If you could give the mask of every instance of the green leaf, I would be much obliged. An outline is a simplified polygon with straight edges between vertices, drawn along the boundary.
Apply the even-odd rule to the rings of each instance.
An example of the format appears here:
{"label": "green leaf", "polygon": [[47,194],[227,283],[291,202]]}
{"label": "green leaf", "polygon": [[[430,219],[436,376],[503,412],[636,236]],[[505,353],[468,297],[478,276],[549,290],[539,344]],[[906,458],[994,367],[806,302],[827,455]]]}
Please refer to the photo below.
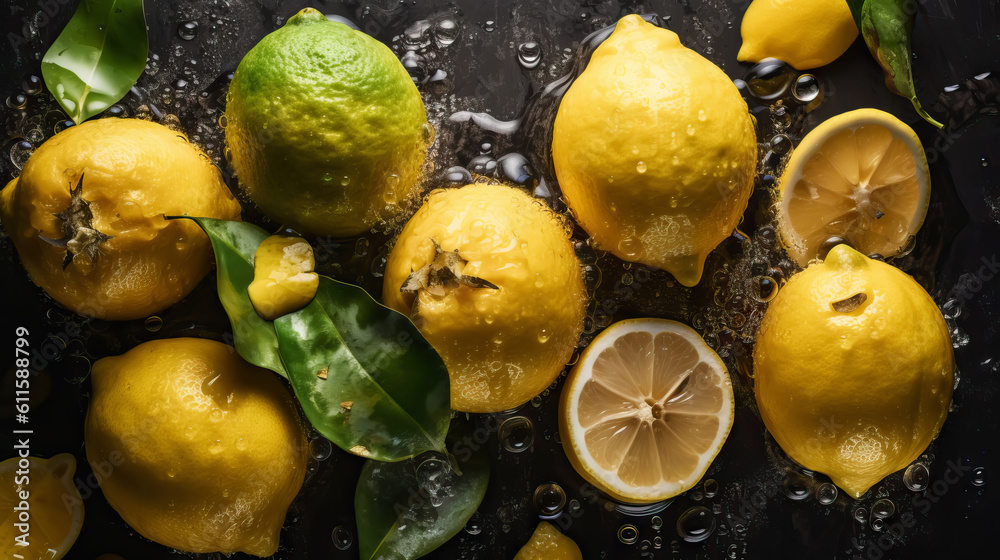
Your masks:
{"label": "green leaf", "polygon": [[148,41],[142,0],[81,0],[73,16],[42,59],[42,74],[47,87],[70,118],[78,124],[103,111],[124,97],[144,70],[148,51]]}
{"label": "green leaf", "polygon": [[234,335],[234,345],[239,355],[252,364],[269,369],[284,377],[288,377],[278,351],[278,342],[273,323],[260,317],[252,306],[247,290],[254,277],[254,254],[257,248],[269,234],[261,228],[250,223],[197,217],[171,217],[192,219],[204,230],[211,240],[217,264],[217,288],[220,300],[229,317]]}
{"label": "green leaf", "polygon": [[915,4],[906,0],[865,0],[861,10],[860,31],[872,55],[883,69],[887,87],[894,93],[910,100],[919,115],[931,124],[939,128],[943,128],[942,124],[931,117],[921,106],[914,87],[911,63],[911,37],[915,12]]}
{"label": "green leaf", "polygon": [[[426,555],[447,541],[460,531],[479,507],[487,489],[489,477],[489,463],[484,445],[475,451],[466,445],[464,455],[457,456],[428,453],[407,461],[396,463],[367,462],[363,468],[355,494],[355,505],[360,553],[363,560],[411,560]],[[459,441],[455,434],[469,435],[457,424],[448,440]]]}
{"label": "green leaf", "polygon": [[320,276],[317,294],[308,306],[274,320],[279,352],[297,396],[309,420],[320,433],[348,452],[382,461],[399,461],[429,450],[442,450],[450,416],[449,378],[444,362],[407,317],[376,302],[361,288]]}
{"label": "green leaf", "polygon": [[866,0],[846,0],[856,25],[860,32],[861,26],[862,14],[862,7],[865,1]]}

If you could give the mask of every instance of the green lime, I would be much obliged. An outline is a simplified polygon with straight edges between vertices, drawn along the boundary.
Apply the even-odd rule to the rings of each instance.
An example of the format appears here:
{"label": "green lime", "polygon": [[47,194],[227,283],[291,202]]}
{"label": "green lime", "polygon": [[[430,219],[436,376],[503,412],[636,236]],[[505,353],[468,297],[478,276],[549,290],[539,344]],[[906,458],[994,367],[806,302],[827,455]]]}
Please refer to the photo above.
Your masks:
{"label": "green lime", "polygon": [[342,236],[356,235],[393,216],[402,202],[418,189],[421,169],[433,131],[427,121],[422,99],[408,73],[389,48],[373,38],[340,23],[330,21],[316,9],[307,8],[290,18],[283,27],[264,37],[242,60],[234,75],[228,96],[226,137],[232,153],[232,163],[242,187],[267,216],[303,233]]}

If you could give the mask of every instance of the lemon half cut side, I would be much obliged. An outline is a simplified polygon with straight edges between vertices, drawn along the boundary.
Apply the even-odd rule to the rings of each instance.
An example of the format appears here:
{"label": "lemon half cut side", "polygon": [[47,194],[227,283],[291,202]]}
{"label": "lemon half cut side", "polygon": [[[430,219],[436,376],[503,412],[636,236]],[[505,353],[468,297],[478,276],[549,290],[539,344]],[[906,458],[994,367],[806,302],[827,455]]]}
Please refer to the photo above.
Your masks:
{"label": "lemon half cut side", "polygon": [[890,114],[876,109],[859,109],[830,118],[808,133],[793,153],[781,178],[777,211],[779,232],[788,253],[802,266],[821,256],[821,250],[832,238],[838,238],[863,253],[891,257],[900,253],[923,223],[929,205],[930,183],[927,161],[920,140],[909,126]]}
{"label": "lemon half cut side", "polygon": [[728,370],[722,361],[694,330],[676,321],[649,318],[626,320],[613,324],[592,342],[567,378],[560,401],[560,433],[565,451],[574,467],[586,480],[617,500],[632,503],[652,503],[670,498],[693,487],[702,477],[721,448],[732,427],[734,410],[734,398]]}

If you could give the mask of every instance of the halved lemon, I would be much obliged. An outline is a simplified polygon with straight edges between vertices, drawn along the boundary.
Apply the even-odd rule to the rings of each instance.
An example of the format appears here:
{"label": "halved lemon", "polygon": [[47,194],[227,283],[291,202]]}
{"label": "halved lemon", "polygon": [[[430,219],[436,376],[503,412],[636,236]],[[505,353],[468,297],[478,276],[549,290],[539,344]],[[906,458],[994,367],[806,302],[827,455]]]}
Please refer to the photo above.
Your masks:
{"label": "halved lemon", "polygon": [[830,118],[808,133],[792,154],[781,177],[777,217],[780,236],[789,255],[801,265],[822,256],[820,250],[841,240],[862,253],[890,257],[898,254],[923,223],[929,203],[930,181],[927,161],[920,140],[911,128],[891,114],[875,109],[859,109]]}
{"label": "halved lemon", "polygon": [[621,321],[611,325],[591,343],[567,378],[560,400],[560,433],[564,449],[574,467],[583,478],[616,500],[631,503],[652,503],[670,498],[693,487],[702,477],[721,448],[733,424],[734,398],[728,370],[720,358],[691,328],[675,321],[645,318]]}
{"label": "halved lemon", "polygon": [[[49,459],[30,457],[26,459],[27,468],[19,464],[20,458],[11,458],[0,463],[0,550],[3,558],[15,560],[57,560],[65,556],[75,541],[82,527],[84,515],[82,498],[73,481],[76,467],[75,457],[64,452]],[[14,524],[27,522],[29,532],[26,546],[19,545],[16,537],[23,534]],[[20,493],[27,492],[26,499]]]}

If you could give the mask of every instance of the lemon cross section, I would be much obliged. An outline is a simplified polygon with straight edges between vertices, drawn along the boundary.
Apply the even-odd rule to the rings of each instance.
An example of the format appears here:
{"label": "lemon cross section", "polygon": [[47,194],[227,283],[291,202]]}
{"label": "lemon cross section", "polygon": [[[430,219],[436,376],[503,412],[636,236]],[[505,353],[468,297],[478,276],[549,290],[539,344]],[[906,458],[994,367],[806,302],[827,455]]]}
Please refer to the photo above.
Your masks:
{"label": "lemon cross section", "polygon": [[[5,559],[22,558],[26,560],[58,560],[64,557],[76,540],[82,527],[84,516],[84,508],[81,496],[74,484],[76,461],[72,454],[62,453],[48,459],[28,457],[29,467],[23,470],[19,465],[19,458],[11,458],[0,463],[0,552]],[[29,516],[27,546],[22,546],[15,538],[23,534],[13,525],[20,522],[18,508],[22,500],[20,494],[23,490],[28,492],[27,509]]]}
{"label": "lemon cross section", "polygon": [[711,350],[694,330],[674,321],[647,318],[622,321],[614,324],[599,335],[586,350],[566,380],[560,403],[560,433],[565,451],[574,467],[586,480],[617,500],[635,503],[651,503],[672,497],[693,487],[704,474],[724,443],[733,423],[734,397],[727,368],[715,352]]}
{"label": "lemon cross section", "polygon": [[920,140],[909,126],[890,114],[876,109],[858,109],[826,120],[806,135],[793,153],[781,178],[777,211],[779,231],[788,254],[803,266],[820,255],[821,248],[832,238],[839,238],[861,252],[891,257],[899,254],[923,223],[929,205],[930,185],[928,165]]}

